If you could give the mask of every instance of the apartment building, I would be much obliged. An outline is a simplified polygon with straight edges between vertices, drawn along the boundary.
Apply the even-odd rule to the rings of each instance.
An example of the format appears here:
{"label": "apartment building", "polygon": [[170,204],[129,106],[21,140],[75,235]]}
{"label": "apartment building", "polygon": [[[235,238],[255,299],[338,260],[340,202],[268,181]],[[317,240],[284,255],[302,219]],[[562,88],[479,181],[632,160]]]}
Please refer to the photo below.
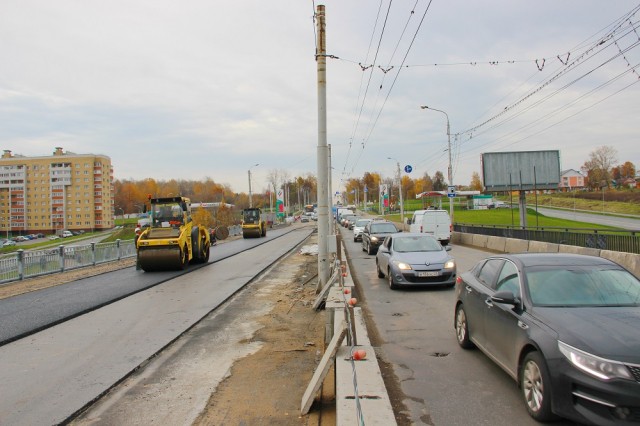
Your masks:
{"label": "apartment building", "polygon": [[34,233],[59,233],[64,230],[96,230],[109,229],[114,226],[114,197],[113,170],[110,158],[104,155],[78,154],[63,151],[63,147],[57,147],[51,156],[29,157],[14,154],[9,150],[5,150],[0,159],[0,235],[18,235]]}

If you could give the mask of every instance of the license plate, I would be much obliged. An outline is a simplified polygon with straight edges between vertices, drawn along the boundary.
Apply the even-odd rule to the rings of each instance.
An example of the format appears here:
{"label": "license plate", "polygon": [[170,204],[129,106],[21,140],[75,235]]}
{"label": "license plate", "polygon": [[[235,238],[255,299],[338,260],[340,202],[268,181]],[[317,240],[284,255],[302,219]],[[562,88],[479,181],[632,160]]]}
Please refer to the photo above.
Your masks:
{"label": "license plate", "polygon": [[440,274],[440,272],[436,271],[428,271],[424,272],[418,272],[418,277],[428,277],[439,276]]}

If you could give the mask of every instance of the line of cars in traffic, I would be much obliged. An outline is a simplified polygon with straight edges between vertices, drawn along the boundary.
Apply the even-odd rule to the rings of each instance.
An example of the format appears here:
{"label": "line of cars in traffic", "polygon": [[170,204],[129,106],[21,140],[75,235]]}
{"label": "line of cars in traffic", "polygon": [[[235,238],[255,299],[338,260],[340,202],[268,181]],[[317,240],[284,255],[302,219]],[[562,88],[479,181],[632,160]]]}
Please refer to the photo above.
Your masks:
{"label": "line of cars in traffic", "polygon": [[640,425],[640,280],[615,262],[598,257],[575,254],[543,253],[500,254],[487,257],[466,272],[457,275],[454,261],[447,252],[450,246],[443,246],[432,236],[414,232],[400,232],[393,222],[377,219],[354,218],[354,241],[361,241],[362,250],[376,255],[376,271],[379,278],[387,278],[390,287],[441,285],[454,286],[453,328],[458,344],[465,349],[477,348],[517,382],[521,397],[530,416],[538,421],[547,422],[563,417],[585,424],[602,425]]}
{"label": "line of cars in traffic", "polygon": [[343,227],[353,230],[353,236],[354,242],[361,241],[362,250],[371,255],[376,255],[376,267],[378,278],[386,277],[390,288],[394,290],[403,287],[433,285],[451,287],[455,285],[456,275],[456,262],[448,253],[451,249],[447,238],[445,246],[433,235],[422,232],[401,232],[393,222],[380,218],[363,218],[353,214],[341,215],[340,222]]}

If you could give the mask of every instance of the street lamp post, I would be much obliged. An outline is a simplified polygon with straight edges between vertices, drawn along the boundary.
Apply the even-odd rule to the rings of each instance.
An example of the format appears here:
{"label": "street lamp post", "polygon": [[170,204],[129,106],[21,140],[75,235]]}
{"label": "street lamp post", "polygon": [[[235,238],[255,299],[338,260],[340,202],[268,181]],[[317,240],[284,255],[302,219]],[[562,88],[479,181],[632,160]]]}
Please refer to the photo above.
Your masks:
{"label": "street lamp post", "polygon": [[[443,113],[446,116],[447,122],[448,150],[448,176],[449,186],[453,186],[452,167],[452,154],[451,150],[450,129],[450,123],[448,114],[444,111],[430,107],[426,106],[421,106],[421,109],[427,109]],[[453,223],[454,214],[453,211],[453,200],[449,199],[450,215],[452,223]]]}
{"label": "street lamp post", "polygon": [[400,206],[401,218],[401,222],[402,228],[404,231],[404,223],[405,225],[404,214],[403,198],[402,191],[402,178],[401,173],[400,164],[398,160],[390,157],[388,157],[388,159],[393,160],[395,160],[397,164],[397,174],[398,178],[399,194]]}
{"label": "street lamp post", "polygon": [[248,173],[249,192],[249,206],[251,209],[252,205],[252,199],[251,180],[251,168],[255,167],[259,165],[259,163],[257,163],[255,164],[249,168]]}

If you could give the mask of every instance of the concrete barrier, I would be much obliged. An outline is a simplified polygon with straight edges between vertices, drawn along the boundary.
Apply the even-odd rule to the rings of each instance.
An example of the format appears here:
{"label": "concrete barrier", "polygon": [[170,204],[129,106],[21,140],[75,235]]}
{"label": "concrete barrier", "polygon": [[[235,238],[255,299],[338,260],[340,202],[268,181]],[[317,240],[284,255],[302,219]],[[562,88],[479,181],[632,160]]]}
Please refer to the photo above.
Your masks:
{"label": "concrete barrier", "polygon": [[518,253],[527,252],[529,248],[529,240],[524,240],[512,238],[505,238],[505,252],[510,253]]}
{"label": "concrete barrier", "polygon": [[632,273],[637,277],[640,278],[640,255],[634,254],[632,253],[618,252],[606,250],[601,250],[599,256],[613,261],[619,264],[628,270]]}
{"label": "concrete barrier", "polygon": [[456,237],[463,244],[499,251],[502,246],[502,242],[500,239],[504,240],[504,252],[509,253],[535,252],[540,253],[569,253],[587,255],[605,258],[614,261],[633,273],[636,277],[640,278],[640,255],[638,254],[597,249],[535,241],[530,241],[510,238],[492,237],[484,235],[459,233],[460,235]]}
{"label": "concrete barrier", "polygon": [[600,251],[599,249],[583,247],[568,245],[559,245],[559,253],[565,253],[578,254],[594,256],[599,257],[600,255]]}
{"label": "concrete barrier", "polygon": [[559,249],[559,245],[558,244],[536,241],[529,241],[529,245],[528,252],[547,253],[558,253]]}
{"label": "concrete barrier", "polygon": [[494,236],[489,236],[487,240],[487,243],[486,248],[492,250],[501,252],[505,252],[506,242],[506,238],[502,237]]}
{"label": "concrete barrier", "polygon": [[473,245],[473,238],[474,234],[463,233],[461,236],[460,243],[462,244],[469,245]]}
{"label": "concrete barrier", "polygon": [[488,235],[474,234],[473,235],[472,245],[479,247],[485,248],[487,247]]}
{"label": "concrete barrier", "polygon": [[462,241],[462,236],[467,234],[465,234],[455,231],[451,233],[451,237],[450,242],[453,244],[461,243]]}

